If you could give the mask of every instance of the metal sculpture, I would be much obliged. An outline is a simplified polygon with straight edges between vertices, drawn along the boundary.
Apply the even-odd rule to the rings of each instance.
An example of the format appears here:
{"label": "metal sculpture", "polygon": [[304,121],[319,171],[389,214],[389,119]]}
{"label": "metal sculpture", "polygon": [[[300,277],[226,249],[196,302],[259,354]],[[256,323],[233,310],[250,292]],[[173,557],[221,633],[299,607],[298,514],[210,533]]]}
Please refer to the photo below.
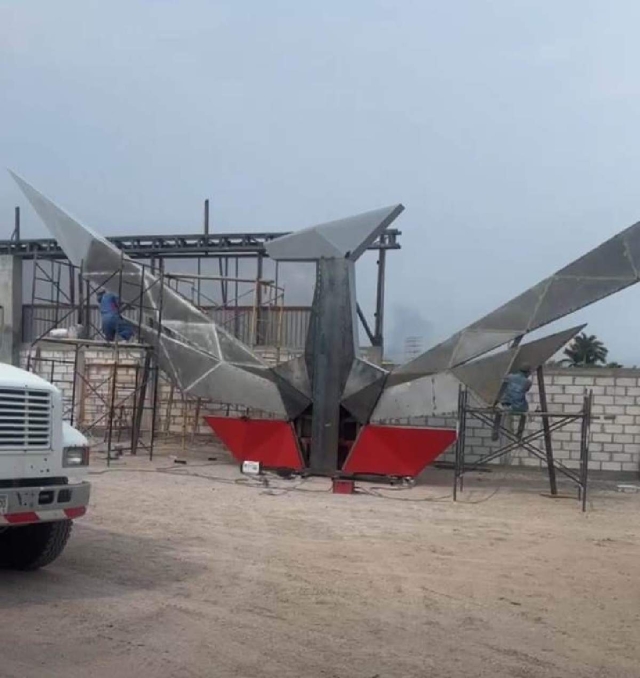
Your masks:
{"label": "metal sculpture", "polygon": [[[270,416],[206,417],[209,424],[239,462],[250,459],[271,467],[325,474],[379,474],[393,476],[415,476],[455,441],[456,427],[430,426],[430,417],[455,416],[460,385],[465,384],[483,404],[494,406],[505,376],[526,362],[534,369],[545,362],[584,327],[575,327],[523,345],[520,340],[529,332],[639,281],[640,277],[640,223],[629,228],[503,306],[413,360],[389,372],[359,357],[355,293],[355,262],[405,208],[399,204],[305,229],[266,243],[267,254],[275,260],[316,262],[316,285],[304,355],[272,368],[158,277],[131,260],[101,236],[74,219],[22,179],[12,175],[66,254],[88,280],[121,295],[124,302],[144,304],[150,309],[150,323],[140,331],[155,346],[160,367],[185,394],[257,410]],[[512,344],[506,351],[479,357],[505,344]]]}

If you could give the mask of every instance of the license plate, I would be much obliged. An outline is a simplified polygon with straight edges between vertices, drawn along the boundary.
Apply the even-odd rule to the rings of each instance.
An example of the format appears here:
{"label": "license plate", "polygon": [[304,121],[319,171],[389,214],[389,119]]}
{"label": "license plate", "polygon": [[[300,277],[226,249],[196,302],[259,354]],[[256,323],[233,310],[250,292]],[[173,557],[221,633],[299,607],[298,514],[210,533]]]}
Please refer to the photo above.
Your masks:
{"label": "license plate", "polygon": [[4,495],[0,494],[0,515],[4,514],[7,512],[8,508],[8,495]]}

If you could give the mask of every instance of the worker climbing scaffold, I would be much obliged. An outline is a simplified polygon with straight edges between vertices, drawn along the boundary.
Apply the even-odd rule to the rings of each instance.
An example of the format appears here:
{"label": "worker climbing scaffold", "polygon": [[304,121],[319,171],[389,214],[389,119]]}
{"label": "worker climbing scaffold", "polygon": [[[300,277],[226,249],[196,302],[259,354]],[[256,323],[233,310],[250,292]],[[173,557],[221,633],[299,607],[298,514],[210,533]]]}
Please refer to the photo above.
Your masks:
{"label": "worker climbing scaffold", "polygon": [[128,342],[132,337],[134,332],[130,323],[122,317],[120,309],[120,304],[118,296],[108,291],[100,290],[97,294],[100,309],[102,324],[102,331],[107,341],[115,341],[116,335],[121,339]]}

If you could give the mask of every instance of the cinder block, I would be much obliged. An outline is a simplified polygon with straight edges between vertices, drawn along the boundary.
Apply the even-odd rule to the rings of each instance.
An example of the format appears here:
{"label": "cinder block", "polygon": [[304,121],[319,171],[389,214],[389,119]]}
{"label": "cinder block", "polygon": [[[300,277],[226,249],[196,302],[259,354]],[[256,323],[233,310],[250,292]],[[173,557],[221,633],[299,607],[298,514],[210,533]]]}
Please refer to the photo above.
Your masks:
{"label": "cinder block", "polygon": [[621,451],[622,447],[620,444],[616,443],[605,443],[604,442],[603,447],[604,452],[612,453],[616,453]]}
{"label": "cinder block", "polygon": [[561,394],[554,397],[554,403],[561,404],[568,404],[573,403],[573,395]]}
{"label": "cinder block", "polygon": [[[580,443],[578,442],[564,442],[562,446],[563,448],[571,452],[578,452],[580,449]],[[600,445],[602,444],[597,444]]]}
{"label": "cinder block", "polygon": [[624,444],[633,443],[633,435],[629,434],[615,434],[613,438],[613,442],[620,444]]}
{"label": "cinder block", "polygon": [[[597,471],[601,470],[601,467],[602,463],[609,463],[607,462],[601,462],[589,460],[588,463],[588,469],[591,471]],[[579,462],[574,462],[575,464],[576,465],[571,468],[579,468]],[[567,466],[569,465],[568,463]]]}
{"label": "cinder block", "polygon": [[611,387],[606,387],[605,391],[607,395],[620,396],[625,396],[627,395],[625,386],[613,386]]}
{"label": "cinder block", "polygon": [[[603,451],[603,443],[589,441],[589,447],[590,451],[595,452]],[[571,443],[571,445],[576,444],[578,449],[580,448],[580,444],[578,443]]]}
{"label": "cinder block", "polygon": [[627,463],[633,461],[632,456],[632,455],[624,453],[614,453],[612,456],[612,461],[617,462],[623,463]]}
{"label": "cinder block", "polygon": [[601,462],[601,470],[606,471],[621,472],[622,468],[621,464],[617,462]]}
{"label": "cinder block", "polygon": [[570,451],[562,448],[558,449],[554,449],[554,457],[557,459],[561,460],[565,460],[570,458]]}
{"label": "cinder block", "polygon": [[628,396],[614,396],[614,405],[619,406],[627,405],[628,406],[632,406],[636,405],[637,400],[635,398]]}
{"label": "cinder block", "polygon": [[574,384],[578,386],[589,386],[594,384],[594,378],[592,377],[575,377],[574,380]]}
{"label": "cinder block", "polygon": [[585,394],[586,390],[584,386],[579,386],[575,385],[577,386],[565,386],[564,389],[565,394],[582,395],[582,396]]}
{"label": "cinder block", "polygon": [[632,405],[634,406],[626,406],[625,409],[625,413],[629,415],[640,416],[640,406],[636,405]]}
{"label": "cinder block", "polygon": [[[562,394],[564,392],[564,388],[568,388],[558,385],[552,384],[547,386],[546,387],[546,392],[549,399],[553,396],[558,394]],[[536,396],[535,400],[539,400],[537,392],[532,395]]]}
{"label": "cinder block", "polygon": [[595,461],[610,461],[611,457],[611,453],[599,452],[594,452],[590,454],[590,459],[594,460]]}
{"label": "cinder block", "polygon": [[553,379],[553,383],[559,385],[572,385],[574,382],[574,377],[568,376],[554,376]]}
{"label": "cinder block", "polygon": [[640,387],[628,387],[627,390],[627,395],[634,397],[640,397]]}
{"label": "cinder block", "polygon": [[640,443],[633,442],[635,443],[627,443],[622,446],[625,453],[636,455],[640,455]]}
{"label": "cinder block", "polygon": [[571,431],[554,431],[552,434],[554,440],[564,441],[564,440],[568,441],[571,440]]}
{"label": "cinder block", "polygon": [[592,435],[593,442],[611,443],[612,441],[612,436],[611,434],[601,433],[596,433]]}
{"label": "cinder block", "polygon": [[634,424],[634,418],[632,415],[628,415],[624,414],[625,415],[615,415],[615,423],[620,424],[625,426]]}
{"label": "cinder block", "polygon": [[594,396],[599,395],[604,395],[605,393],[605,388],[607,387],[601,386],[592,386],[587,389],[587,390],[591,390]]}
{"label": "cinder block", "polygon": [[571,404],[564,404],[563,407],[563,412],[569,414],[576,414],[580,412],[582,408],[582,406],[581,405]]}
{"label": "cinder block", "polygon": [[610,423],[606,423],[602,426],[605,433],[617,434],[621,434],[625,431],[623,425]]}
{"label": "cinder block", "polygon": [[620,386],[633,387],[637,386],[637,378],[621,377],[617,377],[616,380],[616,385]]}
{"label": "cinder block", "polygon": [[595,380],[595,384],[599,386],[613,386],[615,385],[615,381],[613,377],[596,377]]}
{"label": "cinder block", "polygon": [[640,470],[640,466],[637,461],[633,461],[635,462],[622,463],[622,471],[629,472],[637,472]]}
{"label": "cinder block", "polygon": [[594,403],[595,403],[606,406],[612,405],[614,404],[614,400],[613,396],[606,395],[602,396],[603,395],[594,397]]}
{"label": "cinder block", "polygon": [[605,410],[605,408],[603,405],[599,405],[594,403],[592,406],[592,414],[596,415],[600,415],[604,414]]}

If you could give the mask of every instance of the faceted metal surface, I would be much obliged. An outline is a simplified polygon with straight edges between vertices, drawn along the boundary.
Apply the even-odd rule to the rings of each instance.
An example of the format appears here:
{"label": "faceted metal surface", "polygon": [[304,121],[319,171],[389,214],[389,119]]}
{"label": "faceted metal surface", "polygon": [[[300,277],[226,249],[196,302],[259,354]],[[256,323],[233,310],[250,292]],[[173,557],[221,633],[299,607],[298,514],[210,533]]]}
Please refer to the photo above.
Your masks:
{"label": "faceted metal surface", "polygon": [[353,363],[343,392],[341,404],[348,411],[361,423],[367,423],[384,387],[387,371],[373,364],[361,359],[356,359]]}
{"label": "faceted metal surface", "polygon": [[452,373],[488,405],[493,406],[496,402],[506,375],[517,370],[524,365],[528,365],[533,371],[546,362],[584,328],[584,324],[542,338],[527,344],[461,365],[453,369]]}
{"label": "faceted metal surface", "polygon": [[549,335],[537,340],[520,346],[514,359],[511,366],[510,372],[514,372],[520,369],[523,365],[527,365],[534,369],[544,364],[556,353],[584,329],[587,324],[583,324]]}
{"label": "faceted metal surface", "polygon": [[498,396],[505,376],[509,373],[511,365],[518,349],[511,349],[506,351],[470,362],[453,369],[451,373],[468,387],[487,404],[493,404]]}
{"label": "faceted metal surface", "polygon": [[376,406],[371,416],[371,423],[401,424],[406,423],[406,419],[433,416],[455,416],[457,409],[458,392],[460,384],[459,380],[449,372],[443,372],[392,386],[384,389]]}
{"label": "faceted metal surface", "polygon": [[266,243],[265,247],[269,256],[275,260],[298,261],[314,261],[324,258],[347,258],[351,261],[356,261],[362,254],[397,217],[405,208],[399,204],[346,218],[309,227]]}
{"label": "faceted metal surface", "polygon": [[141,332],[146,340],[157,348],[157,355],[161,368],[185,394],[210,399],[215,402],[257,409],[286,418],[291,408],[297,409],[308,400],[286,384],[278,383],[274,373],[248,347],[217,325],[187,300],[157,277],[124,255],[105,239],[73,218],[22,179],[13,175],[19,186],[74,265],[82,267],[83,275],[93,283],[119,295],[123,303],[139,307],[152,318],[155,326],[161,324],[163,330],[159,333],[150,327],[142,327]]}
{"label": "faceted metal surface", "polygon": [[36,212],[47,226],[65,252],[71,263],[77,266],[86,258],[92,243],[99,242],[109,245],[107,241],[97,233],[82,225],[16,174],[9,169],[11,175]]}
{"label": "faceted metal surface", "polygon": [[504,305],[450,338],[395,370],[388,382],[391,386],[414,378],[418,376],[440,372],[452,368],[498,347],[520,336],[556,320],[635,283],[640,279],[640,221],[615,236]]}
{"label": "faceted metal surface", "polygon": [[301,393],[309,398],[309,403],[311,398],[311,387],[306,365],[306,361],[304,356],[299,357],[282,363],[273,368],[274,373],[280,376],[294,387]]}

